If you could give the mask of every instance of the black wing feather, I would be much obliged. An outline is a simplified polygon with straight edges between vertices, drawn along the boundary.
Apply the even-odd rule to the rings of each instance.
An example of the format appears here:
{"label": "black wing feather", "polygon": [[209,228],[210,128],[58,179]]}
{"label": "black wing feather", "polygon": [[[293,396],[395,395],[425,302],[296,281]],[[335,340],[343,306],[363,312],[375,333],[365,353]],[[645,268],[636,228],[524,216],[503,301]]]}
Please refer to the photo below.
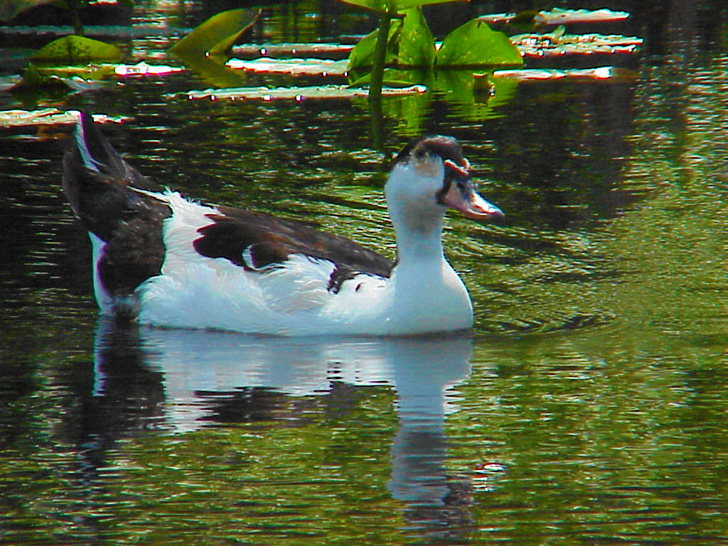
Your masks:
{"label": "black wing feather", "polygon": [[389,278],[393,265],[392,261],[345,238],[331,235],[312,228],[300,222],[275,218],[267,215],[239,209],[219,207],[219,214],[210,215],[212,223],[199,230],[201,237],[194,242],[197,252],[204,256],[214,258],[222,257],[248,270],[274,267],[282,263],[292,254],[302,254],[315,259],[324,259],[336,264],[329,286],[329,290],[338,291],[344,281],[362,273]]}

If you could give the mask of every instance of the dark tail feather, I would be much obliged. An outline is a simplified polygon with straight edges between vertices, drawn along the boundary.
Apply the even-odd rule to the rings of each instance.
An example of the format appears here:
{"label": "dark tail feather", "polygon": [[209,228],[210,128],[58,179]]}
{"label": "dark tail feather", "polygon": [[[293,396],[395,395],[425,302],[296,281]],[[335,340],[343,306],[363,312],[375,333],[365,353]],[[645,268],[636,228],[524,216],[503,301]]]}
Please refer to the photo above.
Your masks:
{"label": "dark tail feather", "polygon": [[117,223],[121,221],[125,211],[136,208],[139,200],[146,200],[131,188],[136,188],[151,191],[161,191],[160,187],[147,179],[119,155],[102,133],[89,114],[82,111],[75,129],[73,148],[64,156],[64,176],[63,185],[65,193],[76,215],[83,221],[86,228],[108,242]]}

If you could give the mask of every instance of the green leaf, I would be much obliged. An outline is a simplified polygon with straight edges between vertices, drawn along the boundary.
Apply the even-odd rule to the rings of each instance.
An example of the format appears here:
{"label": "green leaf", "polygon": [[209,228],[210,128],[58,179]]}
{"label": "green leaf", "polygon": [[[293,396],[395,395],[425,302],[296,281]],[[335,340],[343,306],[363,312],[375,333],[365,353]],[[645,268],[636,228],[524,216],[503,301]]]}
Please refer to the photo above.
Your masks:
{"label": "green leaf", "polygon": [[342,0],[343,2],[365,8],[376,12],[383,13],[387,12],[392,13],[402,12],[409,9],[419,7],[426,5],[462,1],[470,1],[468,0]]}
{"label": "green leaf", "polygon": [[436,55],[436,66],[441,67],[461,67],[509,65],[514,66],[523,66],[523,61],[517,48],[513,45],[505,34],[491,29],[485,22],[473,19],[453,31],[446,37]]}
{"label": "green leaf", "polygon": [[235,9],[220,13],[210,18],[197,27],[189,34],[172,47],[170,51],[174,53],[203,55],[207,54],[216,55],[223,55],[228,53],[237,38],[246,30],[253,25],[260,13],[260,10]]}
{"label": "green leaf", "polygon": [[359,40],[359,41],[349,55],[348,65],[348,69],[350,72],[371,67],[373,60],[376,46],[377,32],[374,31]]}
{"label": "green leaf", "polygon": [[435,57],[434,38],[420,7],[407,10],[399,28],[399,40],[397,44],[392,44],[397,48],[392,51],[395,65],[411,67],[431,67],[434,63]]}
{"label": "green leaf", "polygon": [[42,4],[51,3],[56,0],[0,0],[0,21],[7,21],[24,11]]}
{"label": "green leaf", "polygon": [[[434,39],[420,8],[415,8],[406,11],[401,18],[393,20],[389,32],[385,62],[387,66],[426,68],[432,67],[435,58]],[[369,68],[372,64],[376,45],[376,31],[364,37],[355,47],[350,54],[348,68],[350,72]]]}
{"label": "green leaf", "polygon": [[60,38],[48,44],[39,50],[33,55],[33,59],[37,61],[52,62],[58,64],[78,64],[91,61],[121,62],[123,52],[117,47],[111,44],[79,36],[72,35]]}

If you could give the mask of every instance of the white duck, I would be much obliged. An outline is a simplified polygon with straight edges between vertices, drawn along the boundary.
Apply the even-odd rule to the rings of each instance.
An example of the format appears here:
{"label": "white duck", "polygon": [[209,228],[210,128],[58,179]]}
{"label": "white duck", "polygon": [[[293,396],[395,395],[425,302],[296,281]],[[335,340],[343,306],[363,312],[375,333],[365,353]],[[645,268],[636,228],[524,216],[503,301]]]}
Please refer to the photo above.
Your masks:
{"label": "white duck", "polygon": [[198,204],[149,181],[119,156],[87,114],[81,114],[76,128],[74,148],[65,155],[64,189],[74,211],[88,230],[93,246],[95,293],[103,314],[129,315],[144,324],[172,327],[217,329],[270,335],[315,335],[334,334],[399,336],[471,329],[473,322],[472,304],[464,284],[444,256],[442,242],[443,219],[448,206],[477,221],[503,216],[500,210],[477,195],[458,141],[451,137],[437,136],[422,137],[407,145],[395,159],[385,189],[389,213],[396,232],[397,258],[395,263],[346,239],[317,231],[303,224],[243,210]]}

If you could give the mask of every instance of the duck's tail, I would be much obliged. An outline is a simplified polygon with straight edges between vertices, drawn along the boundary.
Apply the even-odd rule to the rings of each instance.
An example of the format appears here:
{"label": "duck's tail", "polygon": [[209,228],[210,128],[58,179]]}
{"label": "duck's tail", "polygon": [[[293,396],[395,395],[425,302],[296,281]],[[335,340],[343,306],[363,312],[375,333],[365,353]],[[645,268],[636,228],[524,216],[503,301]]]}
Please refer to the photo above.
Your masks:
{"label": "duck's tail", "polygon": [[75,131],[73,147],[64,157],[64,191],[74,211],[90,234],[94,249],[94,274],[96,297],[103,312],[119,311],[119,302],[124,304],[134,298],[136,288],[147,279],[160,273],[165,253],[162,230],[164,219],[172,214],[165,201],[152,195],[163,190],[147,179],[117,153],[95,124],[89,114],[81,113]]}
{"label": "duck's tail", "polygon": [[73,148],[64,156],[64,172],[63,187],[66,195],[76,215],[81,219],[88,230],[107,242],[111,239],[119,223],[128,218],[129,211],[138,209],[141,203],[150,199],[134,190],[139,189],[160,193],[161,188],[149,180],[120,156],[94,122],[92,116],[85,112],[81,112],[75,130]]}

